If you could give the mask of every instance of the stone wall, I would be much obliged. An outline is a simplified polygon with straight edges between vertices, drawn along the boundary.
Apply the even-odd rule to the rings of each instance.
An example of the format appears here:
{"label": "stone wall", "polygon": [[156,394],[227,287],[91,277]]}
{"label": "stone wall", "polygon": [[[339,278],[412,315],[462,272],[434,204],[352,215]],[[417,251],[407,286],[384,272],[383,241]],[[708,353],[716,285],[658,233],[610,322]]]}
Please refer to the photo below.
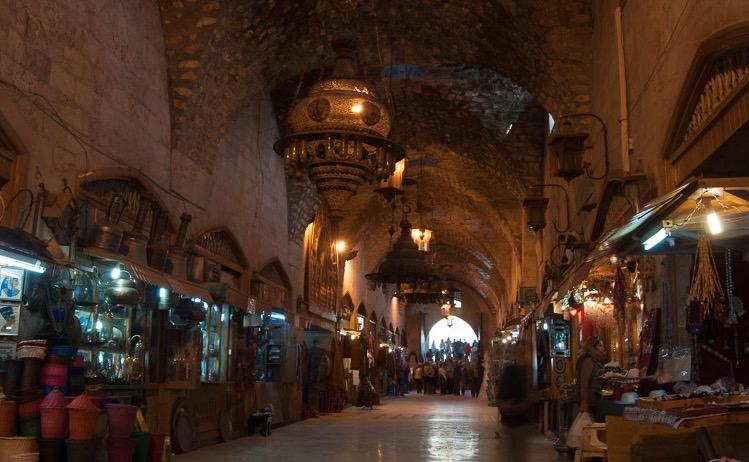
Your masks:
{"label": "stone wall", "polygon": [[183,211],[193,214],[190,235],[224,225],[236,236],[252,270],[258,270],[274,257],[279,259],[292,280],[294,300],[302,287],[302,246],[287,243],[286,182],[280,158],[271,150],[278,133],[268,96],[262,93],[251,95],[241,110],[226,127],[208,166],[171,149],[170,99],[168,93],[167,66],[160,13],[154,2],[142,1],[104,3],[91,0],[72,2],[10,0],[0,11],[0,112],[25,146],[26,153],[21,159],[21,186],[33,188],[42,181],[53,194],[63,189],[63,179],[73,187],[79,174],[115,168],[132,173],[153,186],[166,205],[174,222]]}

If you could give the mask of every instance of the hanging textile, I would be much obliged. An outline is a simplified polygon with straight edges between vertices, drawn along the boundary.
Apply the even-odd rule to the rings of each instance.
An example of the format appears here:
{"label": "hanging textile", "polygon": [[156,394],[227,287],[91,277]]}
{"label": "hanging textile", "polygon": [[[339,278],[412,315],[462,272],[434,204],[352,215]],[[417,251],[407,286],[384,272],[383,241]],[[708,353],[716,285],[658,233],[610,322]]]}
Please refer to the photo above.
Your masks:
{"label": "hanging textile", "polygon": [[345,390],[345,381],[343,369],[343,363],[341,353],[341,349],[339,343],[338,336],[334,335],[331,339],[331,346],[330,355],[332,364],[331,367],[331,372],[329,376],[329,385],[330,385],[339,390]]}
{"label": "hanging textile", "polygon": [[624,320],[627,298],[627,293],[625,280],[623,271],[619,268],[617,268],[615,273],[613,298],[614,308],[614,318],[619,321]]}

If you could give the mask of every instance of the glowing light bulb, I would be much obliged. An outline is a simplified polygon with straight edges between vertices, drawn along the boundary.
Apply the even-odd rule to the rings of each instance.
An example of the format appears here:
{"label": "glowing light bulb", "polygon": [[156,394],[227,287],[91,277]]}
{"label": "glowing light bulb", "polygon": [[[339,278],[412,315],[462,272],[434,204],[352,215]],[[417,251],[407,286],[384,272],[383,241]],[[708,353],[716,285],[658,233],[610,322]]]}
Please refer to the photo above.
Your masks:
{"label": "glowing light bulb", "polygon": [[720,234],[723,230],[723,228],[719,217],[715,210],[712,206],[712,200],[714,199],[709,196],[703,196],[701,199],[701,203],[704,207],[706,217],[707,229],[710,234]]}
{"label": "glowing light bulb", "polygon": [[547,324],[549,323],[545,322],[543,324],[543,329],[544,331],[548,330],[549,325]]}
{"label": "glowing light bulb", "polygon": [[335,245],[338,252],[342,252],[346,250],[346,245],[345,241],[337,241]]}
{"label": "glowing light bulb", "polygon": [[363,110],[363,105],[360,103],[355,103],[351,108],[351,112],[357,114],[362,112]]}
{"label": "glowing light bulb", "polygon": [[95,328],[97,331],[101,331],[103,328],[103,324],[102,322],[97,320],[95,324]]}
{"label": "glowing light bulb", "polygon": [[713,211],[707,214],[707,221],[708,229],[711,234],[720,234],[723,230],[722,224],[717,214]]}
{"label": "glowing light bulb", "polygon": [[110,275],[112,279],[119,279],[121,275],[121,270],[119,266],[116,266],[111,270]]}

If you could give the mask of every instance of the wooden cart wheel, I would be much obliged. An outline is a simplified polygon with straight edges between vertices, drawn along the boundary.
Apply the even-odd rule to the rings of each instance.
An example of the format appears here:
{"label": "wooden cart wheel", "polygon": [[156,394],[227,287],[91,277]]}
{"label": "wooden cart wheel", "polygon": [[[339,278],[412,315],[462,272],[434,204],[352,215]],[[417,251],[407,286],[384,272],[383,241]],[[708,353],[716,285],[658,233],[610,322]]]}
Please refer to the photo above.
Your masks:
{"label": "wooden cart wheel", "polygon": [[172,446],[177,454],[190,451],[192,447],[195,436],[189,408],[189,402],[185,399],[180,399],[173,405],[172,422]]}

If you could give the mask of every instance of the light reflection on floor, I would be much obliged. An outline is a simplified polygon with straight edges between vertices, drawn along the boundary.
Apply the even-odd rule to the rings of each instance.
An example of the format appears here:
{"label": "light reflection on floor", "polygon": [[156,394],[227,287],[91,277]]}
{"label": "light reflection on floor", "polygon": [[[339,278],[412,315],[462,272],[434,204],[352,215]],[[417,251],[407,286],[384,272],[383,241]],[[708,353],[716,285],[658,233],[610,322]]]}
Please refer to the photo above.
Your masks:
{"label": "light reflection on floor", "polygon": [[174,462],[245,462],[274,461],[295,462],[336,461],[377,462],[417,461],[454,462],[475,461],[542,462],[559,460],[549,441],[537,433],[535,426],[503,427],[501,439],[495,439],[496,408],[488,407],[485,400],[453,396],[424,396],[411,394],[406,397],[385,400],[381,406],[371,411],[351,407],[342,413],[323,416],[275,429],[269,439],[258,436],[245,438],[199,450],[177,457]]}

